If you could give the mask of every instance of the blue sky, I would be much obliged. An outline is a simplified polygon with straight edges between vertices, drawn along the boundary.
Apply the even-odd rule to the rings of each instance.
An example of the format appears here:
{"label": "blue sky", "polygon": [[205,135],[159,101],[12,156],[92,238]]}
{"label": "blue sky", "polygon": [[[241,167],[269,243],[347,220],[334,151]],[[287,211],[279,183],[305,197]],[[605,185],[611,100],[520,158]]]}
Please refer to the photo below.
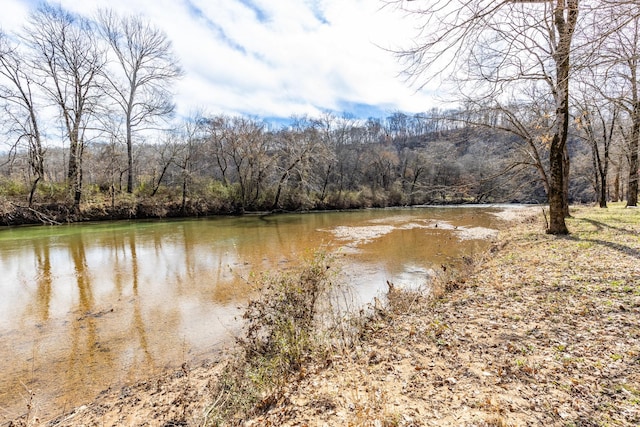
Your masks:
{"label": "blue sky", "polygon": [[[91,16],[96,9],[108,7],[122,13],[142,15],[166,32],[186,74],[175,89],[178,112],[182,116],[197,110],[213,114],[239,114],[260,117],[286,118],[295,115],[317,115],[324,111],[345,112],[360,117],[382,117],[398,110],[409,113],[426,111],[437,104],[435,84],[418,93],[397,77],[401,69],[393,55],[384,49],[407,45],[415,34],[413,22],[375,0],[59,0],[63,8]],[[36,0],[2,0],[3,13],[0,17],[0,25],[7,32],[19,30]]]}

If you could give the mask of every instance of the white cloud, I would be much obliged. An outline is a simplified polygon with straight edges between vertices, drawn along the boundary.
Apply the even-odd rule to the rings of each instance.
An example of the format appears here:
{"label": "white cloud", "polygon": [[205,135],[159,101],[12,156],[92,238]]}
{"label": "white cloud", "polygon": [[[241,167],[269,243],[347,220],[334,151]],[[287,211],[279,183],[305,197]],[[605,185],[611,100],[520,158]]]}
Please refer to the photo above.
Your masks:
{"label": "white cloud", "polygon": [[[124,14],[141,14],[166,32],[185,71],[185,76],[176,86],[176,99],[180,113],[185,114],[199,107],[211,113],[237,113],[250,115],[287,117],[294,114],[312,114],[325,109],[339,110],[345,105],[367,105],[385,110],[425,111],[435,104],[427,93],[416,93],[398,78],[399,67],[393,55],[380,47],[395,47],[408,42],[414,33],[412,23],[384,8],[380,2],[373,0],[133,0],[88,1],[84,0],[60,0],[62,7],[91,16],[98,7],[108,7]],[[3,0],[3,12],[0,23],[7,31],[17,30],[25,20],[30,0]]]}

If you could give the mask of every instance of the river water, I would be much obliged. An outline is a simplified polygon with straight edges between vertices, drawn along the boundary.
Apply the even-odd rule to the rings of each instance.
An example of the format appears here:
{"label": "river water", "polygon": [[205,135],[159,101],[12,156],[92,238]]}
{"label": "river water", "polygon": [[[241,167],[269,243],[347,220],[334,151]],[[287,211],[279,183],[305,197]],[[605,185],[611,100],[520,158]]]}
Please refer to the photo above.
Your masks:
{"label": "river water", "polygon": [[94,398],[101,390],[157,374],[169,367],[213,357],[240,331],[238,317],[251,289],[252,274],[285,270],[320,247],[339,254],[342,276],[362,304],[385,292],[387,280],[401,286],[424,286],[433,270],[485,249],[496,233],[501,207],[417,208],[232,217],[163,221],[140,221],[11,228],[0,232],[0,422],[24,414],[30,400],[34,412],[49,418]]}

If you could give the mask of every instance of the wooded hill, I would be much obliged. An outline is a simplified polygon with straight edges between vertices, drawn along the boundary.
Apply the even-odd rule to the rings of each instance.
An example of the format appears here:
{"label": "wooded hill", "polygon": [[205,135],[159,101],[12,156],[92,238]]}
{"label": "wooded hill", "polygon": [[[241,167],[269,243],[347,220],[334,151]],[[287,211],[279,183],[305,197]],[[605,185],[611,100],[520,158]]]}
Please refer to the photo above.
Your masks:
{"label": "wooded hill", "polygon": [[[238,213],[256,211],[289,211],[461,203],[546,203],[546,193],[540,174],[532,160],[531,147],[513,134],[490,126],[459,121],[460,111],[434,111],[428,114],[411,116],[398,112],[384,119],[363,120],[326,114],[319,118],[296,118],[286,127],[271,129],[267,123],[247,117],[197,117],[184,121],[179,129],[162,134],[158,140],[136,145],[134,152],[134,192],[126,193],[127,161],[125,147],[116,141],[96,141],[86,146],[84,153],[84,170],[80,210],[73,210],[74,202],[66,184],[66,150],[51,147],[46,152],[45,179],[39,182],[30,207],[28,203],[31,181],[28,151],[19,150],[4,154],[2,158],[0,193],[3,197],[3,223],[60,222],[90,219],[168,217]],[[569,144],[572,161],[570,196],[572,202],[588,203],[596,201],[595,180],[590,147],[579,138],[577,129]],[[624,177],[625,162],[618,162],[611,172]],[[540,144],[539,154],[544,165],[544,144]],[[621,188],[611,188],[611,194],[622,195]]]}

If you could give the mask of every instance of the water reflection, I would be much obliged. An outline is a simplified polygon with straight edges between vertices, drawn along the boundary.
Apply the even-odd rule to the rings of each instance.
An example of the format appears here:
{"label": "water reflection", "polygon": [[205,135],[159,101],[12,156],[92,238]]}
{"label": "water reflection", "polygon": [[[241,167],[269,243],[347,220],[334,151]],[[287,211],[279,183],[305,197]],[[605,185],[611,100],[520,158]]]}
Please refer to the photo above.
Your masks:
{"label": "water reflection", "polygon": [[26,389],[35,391],[35,406],[43,416],[52,416],[86,400],[109,386],[145,377],[182,362],[206,357],[238,330],[238,324],[234,319],[251,289],[248,280],[251,272],[286,269],[302,256],[323,245],[343,254],[345,276],[363,301],[367,301],[384,289],[386,280],[411,286],[424,284],[428,279],[431,269],[478,250],[486,241],[462,238],[459,232],[474,227],[491,228],[497,220],[490,209],[407,209],[173,221],[128,222],[8,229],[0,232],[0,364],[0,420],[17,416],[26,410]]}

